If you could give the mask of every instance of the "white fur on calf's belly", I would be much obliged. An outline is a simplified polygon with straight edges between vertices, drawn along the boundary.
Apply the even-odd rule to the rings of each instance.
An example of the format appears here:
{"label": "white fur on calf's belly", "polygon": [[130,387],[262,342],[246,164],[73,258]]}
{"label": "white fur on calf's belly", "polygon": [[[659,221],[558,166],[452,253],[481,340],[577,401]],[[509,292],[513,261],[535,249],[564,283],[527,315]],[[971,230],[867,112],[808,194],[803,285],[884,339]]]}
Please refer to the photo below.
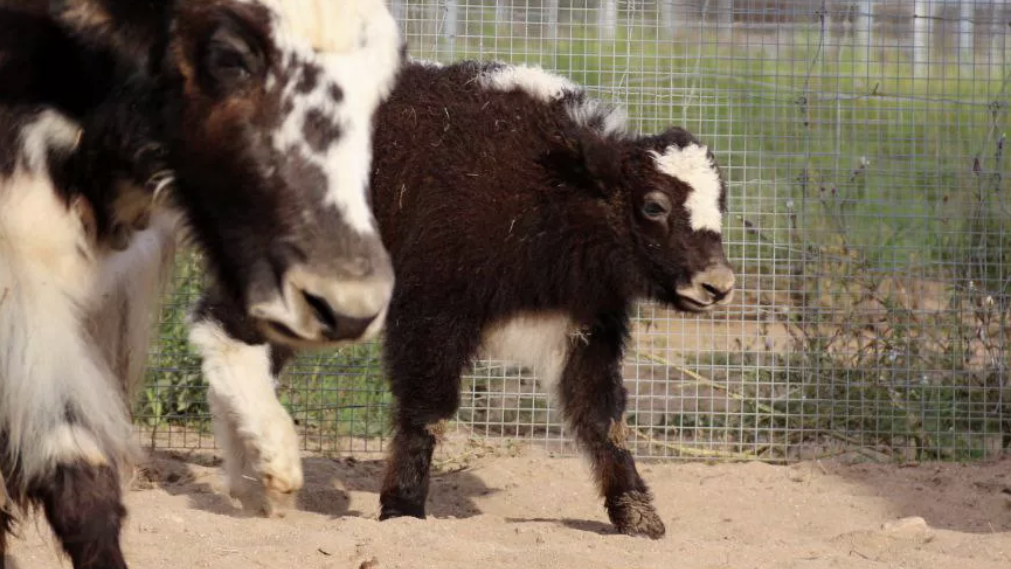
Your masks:
{"label": "white fur on calf's belly", "polygon": [[574,336],[578,334],[578,329],[567,315],[557,314],[526,314],[514,316],[486,327],[482,338],[481,353],[482,357],[515,362],[528,367],[535,373],[545,389],[551,397],[557,397],[557,386],[566,365]]}

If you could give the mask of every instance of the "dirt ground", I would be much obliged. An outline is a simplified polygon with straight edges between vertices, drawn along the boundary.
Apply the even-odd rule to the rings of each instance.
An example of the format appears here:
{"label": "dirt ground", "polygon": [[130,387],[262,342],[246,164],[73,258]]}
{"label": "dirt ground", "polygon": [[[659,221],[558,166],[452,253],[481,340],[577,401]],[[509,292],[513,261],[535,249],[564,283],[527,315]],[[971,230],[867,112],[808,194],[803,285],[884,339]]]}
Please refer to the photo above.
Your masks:
{"label": "dirt ground", "polygon": [[[306,486],[296,509],[282,519],[245,518],[221,493],[215,457],[209,453],[181,455],[161,452],[154,455],[146,476],[134,482],[127,499],[130,515],[124,536],[126,553],[134,569],[165,569],[187,567],[241,569],[261,567],[381,569],[405,568],[528,569],[655,568],[913,568],[978,569],[1011,567],[1011,459],[983,464],[926,464],[909,466],[815,462],[778,466],[759,463],[640,463],[640,469],[655,492],[657,506],[667,525],[667,536],[659,541],[615,535],[595,494],[585,463],[578,458],[554,458],[534,446],[510,446],[455,461],[442,451],[442,471],[433,479],[428,520],[402,519],[380,522],[376,520],[383,463],[375,454],[359,459],[306,457]],[[56,555],[46,524],[28,520],[12,547],[20,569],[70,567]]]}

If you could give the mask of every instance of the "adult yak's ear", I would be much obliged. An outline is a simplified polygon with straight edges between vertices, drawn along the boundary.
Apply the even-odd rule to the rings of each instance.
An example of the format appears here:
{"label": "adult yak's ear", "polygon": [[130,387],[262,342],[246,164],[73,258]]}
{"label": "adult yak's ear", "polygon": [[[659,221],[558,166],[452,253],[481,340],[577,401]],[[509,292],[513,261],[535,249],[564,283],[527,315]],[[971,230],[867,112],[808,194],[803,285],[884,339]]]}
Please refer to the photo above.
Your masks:
{"label": "adult yak's ear", "polygon": [[88,46],[111,51],[124,62],[147,70],[152,62],[157,63],[158,55],[163,50],[169,29],[173,0],[49,0],[50,13],[62,26]]}
{"label": "adult yak's ear", "polygon": [[554,174],[558,181],[597,191],[603,197],[610,195],[613,187],[620,183],[623,146],[602,136],[592,129],[574,127],[549,135],[549,148],[541,160]]}

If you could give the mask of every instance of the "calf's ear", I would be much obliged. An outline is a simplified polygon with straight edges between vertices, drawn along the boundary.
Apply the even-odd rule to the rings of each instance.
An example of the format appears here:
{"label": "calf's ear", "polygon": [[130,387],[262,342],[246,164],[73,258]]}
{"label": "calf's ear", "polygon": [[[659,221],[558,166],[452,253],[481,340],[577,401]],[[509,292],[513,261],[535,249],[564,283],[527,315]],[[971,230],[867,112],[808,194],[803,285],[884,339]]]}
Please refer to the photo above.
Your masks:
{"label": "calf's ear", "polygon": [[652,135],[640,137],[637,142],[638,146],[648,151],[654,151],[661,154],[665,153],[670,148],[683,148],[692,144],[700,144],[698,140],[688,131],[680,127],[672,126],[662,132]]}
{"label": "calf's ear", "polygon": [[555,132],[549,136],[549,148],[544,157],[544,162],[561,182],[575,185],[596,191],[603,197],[611,195],[614,189],[621,181],[623,145],[606,139],[590,129],[575,128]]}
{"label": "calf's ear", "polygon": [[88,45],[109,50],[126,63],[145,69],[157,60],[157,53],[164,48],[164,43],[167,37],[174,0],[49,0],[49,9],[51,16],[73,35]]}

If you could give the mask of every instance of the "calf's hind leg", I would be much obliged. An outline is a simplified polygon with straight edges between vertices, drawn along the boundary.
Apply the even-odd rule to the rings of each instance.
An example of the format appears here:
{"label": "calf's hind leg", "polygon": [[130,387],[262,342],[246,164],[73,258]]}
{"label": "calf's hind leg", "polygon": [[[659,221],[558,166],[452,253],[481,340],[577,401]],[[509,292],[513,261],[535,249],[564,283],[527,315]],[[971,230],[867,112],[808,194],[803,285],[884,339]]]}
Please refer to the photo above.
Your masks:
{"label": "calf's hind leg", "polygon": [[[386,325],[385,356],[395,402],[394,409],[395,434],[392,443],[385,477],[380,496],[381,509],[380,520],[404,516],[425,518],[425,505],[429,488],[431,462],[441,421],[449,419],[460,405],[460,377],[475,348],[471,328],[459,320],[441,323],[435,318],[391,318]],[[438,337],[438,346],[430,345],[433,330],[447,335]],[[403,324],[405,322],[425,322],[425,329]],[[391,309],[392,314],[400,313]]]}
{"label": "calf's hind leg", "polygon": [[591,461],[594,475],[611,521],[620,532],[629,535],[643,535],[656,539],[665,535],[665,528],[652,503],[653,498],[646,484],[637,471],[633,456],[625,444],[625,424],[623,418],[626,402],[626,394],[621,375],[621,359],[627,328],[627,319],[619,314],[602,316],[580,339],[575,340],[560,381],[559,394],[566,419],[580,445]]}

